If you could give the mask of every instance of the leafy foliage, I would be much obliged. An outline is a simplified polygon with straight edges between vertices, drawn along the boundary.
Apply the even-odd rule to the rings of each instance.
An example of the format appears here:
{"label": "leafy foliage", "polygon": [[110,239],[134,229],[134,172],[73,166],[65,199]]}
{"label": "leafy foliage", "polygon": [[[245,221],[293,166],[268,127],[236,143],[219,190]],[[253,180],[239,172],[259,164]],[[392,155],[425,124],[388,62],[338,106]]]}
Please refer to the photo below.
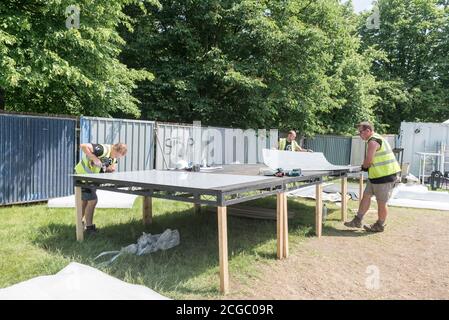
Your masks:
{"label": "leafy foliage", "polygon": [[379,0],[380,24],[380,30],[369,30],[364,27],[364,22],[368,14],[362,16],[360,28],[364,48],[373,47],[383,52],[383,57],[375,61],[372,68],[373,73],[382,83],[379,89],[379,100],[374,108],[378,121],[389,126],[391,131],[397,131],[401,121],[441,122],[449,118],[449,12],[447,2],[435,0]]}
{"label": "leafy foliage", "polygon": [[7,110],[126,117],[131,116],[160,121],[187,122],[201,120],[204,125],[230,126],[245,128],[275,127],[282,130],[297,129],[303,136],[321,133],[354,134],[354,124],[363,120],[372,120],[380,132],[396,132],[401,121],[442,121],[449,118],[449,6],[448,0],[379,0],[380,29],[367,29],[366,21],[371,12],[355,15],[350,2],[334,0],[102,0],[77,0],[80,11],[80,28],[66,28],[68,0],[5,0],[0,3],[0,110],[5,103]]}
{"label": "leafy foliage", "polygon": [[273,0],[269,1],[243,0],[239,1],[197,0],[181,1],[165,0],[160,2],[162,7],[146,6],[148,13],[143,13],[135,7],[128,8],[126,13],[135,19],[134,33],[123,33],[128,44],[122,56],[126,65],[136,68],[145,68],[154,72],[156,81],[143,83],[135,93],[142,102],[142,113],[145,118],[167,121],[189,122],[199,120],[208,125],[247,127],[279,127],[283,129],[295,128],[306,134],[325,132],[335,132],[344,133],[353,131],[354,123],[364,119],[372,119],[371,108],[375,101],[375,80],[370,74],[371,61],[368,55],[358,53],[359,43],[356,32],[357,20],[349,7],[340,5],[338,1],[319,0],[315,1],[298,0],[292,1]]}
{"label": "leafy foliage", "polygon": [[66,25],[66,9],[73,2],[62,0],[36,0],[32,1],[20,0],[5,0],[0,3],[0,89],[4,94],[7,109],[17,111],[29,111],[47,113],[58,113],[108,116],[118,111],[134,116],[139,116],[138,100],[130,94],[138,81],[152,78],[152,73],[130,69],[118,60],[119,53],[125,43],[116,30],[119,24],[129,24],[131,19],[121,12],[124,6],[131,3],[131,0],[98,1],[84,0],[76,2],[80,12],[80,20],[79,29],[75,28],[68,29]]}

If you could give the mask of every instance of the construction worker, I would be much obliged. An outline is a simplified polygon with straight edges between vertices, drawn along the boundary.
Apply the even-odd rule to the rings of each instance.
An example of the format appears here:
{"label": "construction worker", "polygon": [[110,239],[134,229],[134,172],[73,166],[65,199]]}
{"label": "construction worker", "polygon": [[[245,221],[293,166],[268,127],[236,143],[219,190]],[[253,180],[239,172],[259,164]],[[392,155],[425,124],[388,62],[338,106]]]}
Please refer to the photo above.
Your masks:
{"label": "construction worker", "polygon": [[306,149],[301,148],[295,139],[296,139],[296,132],[293,130],[289,130],[287,138],[281,138],[279,141],[278,150],[289,151],[310,152],[312,152],[312,150]]}
{"label": "construction worker", "polygon": [[[95,144],[87,143],[79,145],[83,153],[81,160],[75,167],[75,171],[77,174],[114,172],[116,168],[117,159],[125,156],[127,152],[127,144],[119,143],[113,145],[105,144]],[[86,234],[95,234],[98,230],[93,222],[94,211],[98,200],[95,189],[82,188],[82,216],[84,220],[85,230]]]}
{"label": "construction worker", "polygon": [[383,232],[388,212],[387,203],[394,187],[398,181],[398,174],[401,170],[399,165],[389,143],[380,135],[374,132],[374,128],[372,124],[368,122],[360,122],[357,127],[360,137],[366,141],[365,159],[362,165],[362,170],[368,171],[368,180],[357,214],[352,221],[343,223],[346,226],[352,228],[361,228],[364,215],[369,209],[372,195],[375,195],[378,207],[378,219],[375,224],[363,226],[365,230],[371,232]]}

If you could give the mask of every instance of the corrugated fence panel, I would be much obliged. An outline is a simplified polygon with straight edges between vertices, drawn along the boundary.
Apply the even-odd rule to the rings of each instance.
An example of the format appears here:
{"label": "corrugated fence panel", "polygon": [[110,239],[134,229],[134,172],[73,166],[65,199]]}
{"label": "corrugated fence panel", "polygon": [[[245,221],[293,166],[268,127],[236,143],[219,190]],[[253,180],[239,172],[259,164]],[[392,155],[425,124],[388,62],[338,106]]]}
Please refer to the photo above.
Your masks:
{"label": "corrugated fence panel", "polygon": [[75,162],[75,136],[76,120],[72,119],[52,118],[32,116],[0,114],[0,205],[12,204],[46,200],[50,198],[66,196],[73,193],[73,184],[71,176]]}
{"label": "corrugated fence panel", "polygon": [[[190,163],[198,162],[202,163],[204,158],[209,165],[217,165],[235,163],[259,163],[263,162],[262,155],[262,149],[276,147],[279,132],[275,129],[268,130],[247,130],[213,127],[202,127],[190,125],[186,125],[159,123],[157,124],[156,151],[156,169],[162,169],[167,167],[173,168],[179,160],[184,160]],[[197,142],[201,139],[201,145]]]}
{"label": "corrugated fence panel", "polygon": [[[449,144],[449,126],[441,123],[420,123],[402,122],[401,124],[399,140],[400,141],[400,145],[404,150],[403,161],[410,164],[409,172],[418,177],[419,173],[420,157],[416,152],[423,152],[434,153],[439,152],[438,146],[442,143],[446,143],[446,149]],[[426,174],[429,174],[432,169],[432,163],[428,160],[429,165],[426,170]],[[447,162],[445,167],[449,170]]]}
{"label": "corrugated fence panel", "polygon": [[175,167],[176,162],[179,160],[184,160],[188,162],[193,161],[193,152],[190,150],[193,145],[193,141],[187,138],[193,135],[193,130],[192,126],[188,126],[164,124],[157,123],[156,150],[156,169],[169,168]]}
{"label": "corrugated fence panel", "polygon": [[154,168],[154,129],[155,123],[152,121],[146,121],[122,119],[103,118],[93,117],[82,117],[80,121],[81,132],[80,135],[80,143],[93,143],[112,144],[121,142],[127,144],[128,152],[126,156],[118,160],[117,171],[130,171],[149,170]]}
{"label": "corrugated fence panel", "polygon": [[322,152],[326,158],[329,162],[335,165],[347,165],[350,163],[351,151],[351,137],[343,136],[318,135],[313,138],[306,138],[304,141],[304,145],[307,149],[311,149],[315,152]]}

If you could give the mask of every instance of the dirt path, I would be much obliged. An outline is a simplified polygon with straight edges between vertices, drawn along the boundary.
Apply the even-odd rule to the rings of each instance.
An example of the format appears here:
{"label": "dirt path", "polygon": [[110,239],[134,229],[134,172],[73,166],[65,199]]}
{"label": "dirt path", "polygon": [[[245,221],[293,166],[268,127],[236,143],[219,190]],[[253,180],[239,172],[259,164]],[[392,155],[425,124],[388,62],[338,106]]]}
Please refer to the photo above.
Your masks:
{"label": "dirt path", "polygon": [[[289,259],[261,266],[261,276],[244,285],[233,281],[231,285],[235,293],[226,297],[232,299],[449,299],[449,212],[410,210],[395,207],[391,212],[386,231],[381,234],[368,234],[363,231],[351,232],[339,223],[335,223],[332,228],[325,228],[322,238],[309,238],[303,243],[291,248]],[[371,213],[364,223],[372,223],[376,215]],[[375,278],[377,270],[379,277]]]}

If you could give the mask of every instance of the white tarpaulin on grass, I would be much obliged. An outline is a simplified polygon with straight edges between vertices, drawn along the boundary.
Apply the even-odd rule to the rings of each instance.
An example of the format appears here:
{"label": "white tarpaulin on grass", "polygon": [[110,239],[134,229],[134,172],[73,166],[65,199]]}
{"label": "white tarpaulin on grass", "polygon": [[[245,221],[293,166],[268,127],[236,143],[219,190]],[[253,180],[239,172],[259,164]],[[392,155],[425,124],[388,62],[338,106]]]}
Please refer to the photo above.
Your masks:
{"label": "white tarpaulin on grass", "polygon": [[0,300],[167,300],[169,299],[144,286],[140,285],[129,284],[106,274],[92,267],[73,262],[55,275],[37,277],[0,290]]}
{"label": "white tarpaulin on grass", "polygon": [[[288,195],[286,196],[295,197],[301,197],[305,198],[316,199],[316,187],[317,186],[313,185],[309,186],[295,190],[285,193]],[[337,202],[341,201],[341,194],[337,193],[327,193],[323,192],[322,195],[322,200],[325,201],[333,202]],[[330,183],[328,184],[324,184],[324,186],[332,185]]]}
{"label": "white tarpaulin on grass", "polygon": [[[136,195],[113,192],[101,190],[97,190],[98,202],[96,208],[132,208],[135,200],[137,197]],[[63,207],[74,208],[75,206],[75,197],[73,194],[72,196],[50,199],[48,201],[48,207],[55,208],[65,208]]]}
{"label": "white tarpaulin on grass", "polygon": [[325,171],[340,170],[351,169],[354,167],[348,166],[337,166],[328,162],[323,153],[317,152],[297,152],[263,149],[263,156],[264,162],[270,169],[274,170],[281,168],[285,170],[300,169],[303,171]]}
{"label": "white tarpaulin on grass", "polygon": [[449,193],[447,192],[429,191],[427,187],[422,185],[408,185],[400,184],[394,189],[391,197],[388,203],[391,206],[405,207],[412,208],[419,208],[440,210],[449,211]]}

